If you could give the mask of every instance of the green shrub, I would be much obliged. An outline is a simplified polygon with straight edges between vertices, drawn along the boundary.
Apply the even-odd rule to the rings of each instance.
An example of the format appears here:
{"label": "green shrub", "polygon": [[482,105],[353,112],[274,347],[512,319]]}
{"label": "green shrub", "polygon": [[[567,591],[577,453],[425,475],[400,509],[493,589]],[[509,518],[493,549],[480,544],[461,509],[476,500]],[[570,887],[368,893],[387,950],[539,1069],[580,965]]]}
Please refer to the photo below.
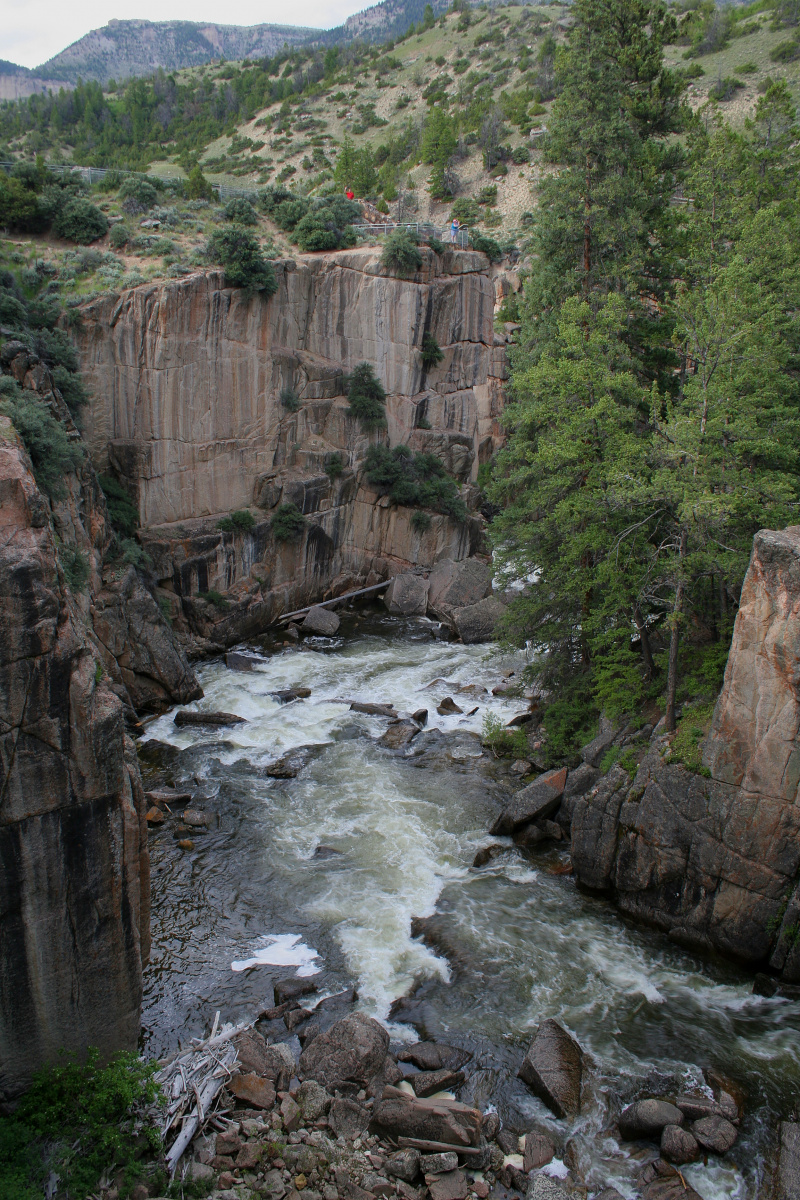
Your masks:
{"label": "green shrub", "polygon": [[282,406],[286,408],[288,412],[293,413],[297,412],[301,406],[300,402],[300,398],[297,392],[291,388],[284,388],[280,393],[280,401]]}
{"label": "green shrub", "polygon": [[147,180],[134,176],[128,176],[119,188],[119,195],[123,201],[133,202],[127,207],[132,211],[146,212],[156,204],[158,197],[157,189]]}
{"label": "green shrub", "polygon": [[292,503],[284,503],[278,507],[271,521],[271,529],[274,536],[278,541],[285,542],[297,541],[301,538],[306,524],[305,518],[296,505]]}
{"label": "green shrub", "polygon": [[381,257],[381,264],[385,269],[396,272],[401,275],[410,275],[420,268],[422,264],[422,255],[418,247],[415,237],[408,230],[401,228],[394,231],[387,237]]}
{"label": "green shrub", "polygon": [[525,146],[517,146],[512,153],[512,161],[517,165],[522,165],[531,161],[530,151]]}
{"label": "green shrub", "polygon": [[671,744],[671,761],[680,762],[693,772],[708,776],[711,772],[702,764],[702,743],[709,730],[714,710],[714,703],[710,702],[704,705],[697,705],[687,709],[679,722]]}
{"label": "green shrub", "polygon": [[298,222],[293,232],[293,239],[304,253],[350,248],[355,245],[356,240],[355,233],[349,225],[341,228],[337,225],[332,217],[323,210],[308,213]]}
{"label": "green shrub", "polygon": [[255,525],[255,520],[251,512],[247,510],[237,510],[232,512],[229,516],[221,519],[217,524],[217,529],[224,532],[249,532]]}
{"label": "green shrub", "polygon": [[490,206],[496,204],[498,190],[496,184],[484,186],[480,191],[477,198],[479,205]]}
{"label": "green shrub", "polygon": [[72,441],[64,428],[53,415],[48,406],[29,393],[23,393],[17,388],[17,393],[9,395],[0,405],[0,410],[11,419],[20,436],[31,459],[34,476],[39,487],[53,500],[60,500],[66,493],[64,477],[79,467],[83,460],[83,451],[80,445]]}
{"label": "green shrub", "polygon": [[224,212],[225,219],[229,221],[248,226],[255,226],[259,220],[255,210],[249,200],[243,197],[239,197],[229,200],[225,207]]}
{"label": "green shrub", "polygon": [[758,67],[756,63],[751,61],[745,63],[740,65],[738,69],[740,73],[749,74],[757,73]]}
{"label": "green shrub", "polygon": [[79,360],[75,347],[65,332],[59,329],[40,329],[33,336],[33,345],[40,358],[50,367],[61,366],[72,372],[77,372],[79,365]]}
{"label": "green shrub", "polygon": [[792,62],[800,56],[800,42],[796,39],[790,39],[782,42],[775,46],[770,55],[771,62],[782,63]]}
{"label": "green shrub", "polygon": [[427,371],[438,365],[443,360],[444,355],[435,337],[428,332],[424,334],[422,342],[421,355],[423,368]]}
{"label": "green shrub", "polygon": [[205,592],[199,593],[199,598],[204,601],[213,605],[221,611],[227,610],[230,606],[226,598],[218,591],[213,588]]}
{"label": "green shrub", "polygon": [[412,528],[417,532],[422,533],[426,531],[431,527],[432,519],[428,513],[421,510],[416,510],[412,513],[411,520]]}
{"label": "green shrub", "polygon": [[152,566],[152,560],[142,546],[134,538],[124,538],[118,542],[118,552],[122,562],[126,564],[131,565],[140,570]]}
{"label": "green shrub", "polygon": [[53,223],[53,230],[58,236],[79,244],[88,244],[103,236],[108,231],[108,221],[104,214],[88,200],[79,197],[66,201],[56,214]]}
{"label": "green shrub", "polygon": [[41,1200],[54,1174],[58,1180],[58,1196],[85,1197],[99,1192],[99,1180],[106,1171],[111,1177],[120,1174],[125,1195],[142,1175],[140,1156],[143,1149],[155,1154],[160,1150],[160,1138],[151,1106],[161,1096],[153,1077],[158,1064],[145,1064],[133,1053],[118,1053],[108,1065],[100,1067],[98,1050],[90,1049],[82,1065],[72,1055],[36,1073],[31,1087],[11,1115],[0,1116],[0,1195],[5,1200]]}
{"label": "green shrub", "polygon": [[357,418],[363,429],[368,430],[376,428],[385,423],[385,404],[386,394],[372,367],[369,363],[364,362],[357,365],[345,381],[349,403],[349,411]]}
{"label": "green shrub", "polygon": [[340,452],[336,451],[327,456],[324,466],[324,470],[331,480],[335,480],[341,476],[344,470],[345,466],[343,455]]}
{"label": "green shrub", "polygon": [[98,479],[106,500],[110,521],[114,531],[127,538],[132,538],[139,525],[139,515],[138,510],[129,492],[118,480],[108,474],[102,474]]}
{"label": "green shrub", "polygon": [[124,224],[119,223],[112,226],[109,237],[109,242],[113,249],[121,249],[127,245],[130,237],[130,232]]}
{"label": "green shrub", "polygon": [[441,242],[438,238],[432,236],[427,239],[427,243],[431,250],[433,250],[436,254],[441,255],[445,252],[446,248],[445,244]]}
{"label": "green shrub", "polygon": [[0,228],[16,232],[27,233],[39,232],[45,228],[47,220],[36,194],[25,186],[19,179],[11,178],[0,172]]}
{"label": "green shrub", "polygon": [[482,743],[490,748],[497,756],[509,756],[519,759],[527,758],[530,752],[524,727],[507,728],[495,714],[488,712],[484,715],[481,739]]}
{"label": "green shrub", "polygon": [[85,555],[76,547],[70,547],[62,550],[60,556],[62,566],[67,583],[71,591],[75,593],[82,591],[88,581],[90,574],[90,564]]}
{"label": "green shrub", "polygon": [[284,231],[291,232],[300,221],[307,214],[309,207],[309,201],[304,198],[294,198],[290,193],[290,198],[283,201],[274,208],[272,215],[274,222]]}
{"label": "green shrub", "polygon": [[252,292],[259,292],[269,298],[278,290],[278,282],[273,265],[263,257],[259,243],[253,234],[242,228],[235,226],[231,228],[214,231],[208,243],[207,254],[210,260],[221,264],[224,268],[226,286],[240,287]]}
{"label": "green shrub", "polygon": [[73,417],[77,417],[81,408],[88,402],[89,397],[80,375],[59,364],[52,368],[53,382],[60,392],[64,401]]}
{"label": "green shrub", "polygon": [[400,445],[391,450],[382,444],[369,447],[365,462],[365,474],[368,481],[388,496],[392,502],[403,506],[429,508],[447,515],[458,521],[466,519],[466,507],[455,482],[446,472],[443,463],[432,453],[415,454],[408,446]]}
{"label": "green shrub", "polygon": [[4,290],[0,290],[0,323],[13,326],[24,327],[27,323],[27,312],[24,304],[9,292]]}
{"label": "green shrub", "polygon": [[493,239],[477,233],[473,233],[470,238],[474,250],[484,253],[489,258],[490,262],[498,262],[502,259],[503,253],[499,243]]}
{"label": "green shrub", "polygon": [[745,86],[742,81],[734,77],[718,78],[718,81],[709,88],[709,99],[719,102],[726,102],[733,98],[737,91]]}

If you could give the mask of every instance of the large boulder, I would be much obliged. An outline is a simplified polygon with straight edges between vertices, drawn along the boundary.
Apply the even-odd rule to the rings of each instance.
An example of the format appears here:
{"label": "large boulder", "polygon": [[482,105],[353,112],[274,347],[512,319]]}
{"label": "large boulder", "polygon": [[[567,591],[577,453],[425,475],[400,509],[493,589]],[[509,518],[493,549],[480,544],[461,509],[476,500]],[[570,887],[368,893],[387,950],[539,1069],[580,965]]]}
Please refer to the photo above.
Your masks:
{"label": "large boulder", "polygon": [[664,1100],[653,1098],[638,1100],[627,1107],[621,1114],[619,1120],[620,1132],[623,1138],[631,1140],[642,1138],[660,1138],[665,1126],[683,1126],[684,1116],[676,1106]]}
{"label": "large boulder", "polygon": [[340,621],[336,613],[321,606],[313,606],[306,615],[302,627],[305,632],[321,636],[333,636],[339,631]]}
{"label": "large boulder", "polygon": [[361,1013],[353,1013],[336,1022],[330,1029],[317,1035],[301,1054],[298,1071],[301,1079],[314,1079],[330,1090],[345,1083],[357,1083],[364,1087],[381,1071],[388,1052],[389,1034],[377,1021]]}
{"label": "large boulder", "polygon": [[505,606],[495,596],[490,596],[468,607],[458,608],[453,611],[453,621],[458,634],[464,644],[473,644],[492,640],[496,635],[497,627],[505,612]]}
{"label": "large boulder", "polygon": [[374,1107],[370,1131],[393,1140],[403,1137],[455,1146],[475,1146],[479,1145],[482,1120],[481,1111],[453,1101],[417,1100],[407,1097],[394,1096],[382,1100]]}
{"label": "large boulder", "polygon": [[428,605],[434,615],[447,619],[451,617],[454,610],[472,605],[491,595],[492,578],[490,566],[478,558],[469,558],[458,563],[448,559],[442,559],[434,567],[429,576]]}
{"label": "large boulder", "polygon": [[555,1020],[549,1019],[542,1023],[526,1055],[519,1072],[520,1077],[559,1117],[574,1116],[580,1111],[583,1053],[577,1041]]}
{"label": "large boulder", "polygon": [[553,769],[539,776],[529,785],[517,792],[511,801],[496,820],[490,830],[492,835],[499,836],[510,834],[532,821],[548,817],[556,811],[561,799],[567,777],[567,768]]}
{"label": "large boulder", "polygon": [[429,582],[420,576],[409,573],[394,576],[383,597],[386,606],[391,615],[410,616],[420,615],[424,616],[427,610]]}

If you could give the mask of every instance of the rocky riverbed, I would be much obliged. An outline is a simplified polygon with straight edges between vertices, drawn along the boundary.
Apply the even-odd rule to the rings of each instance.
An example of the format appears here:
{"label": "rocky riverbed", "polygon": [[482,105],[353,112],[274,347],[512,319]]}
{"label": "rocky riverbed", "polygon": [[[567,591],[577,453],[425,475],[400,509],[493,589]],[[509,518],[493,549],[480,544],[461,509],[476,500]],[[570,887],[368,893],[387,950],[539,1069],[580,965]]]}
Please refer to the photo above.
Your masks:
{"label": "rocky riverbed", "polygon": [[[510,694],[524,661],[491,647],[438,643],[426,621],[375,617],[346,622],[338,639],[307,638],[298,645],[247,648],[256,669],[234,671],[221,660],[200,669],[205,698],[189,709],[244,717],[233,727],[176,726],[174,710],[151,723],[141,748],[148,788],[171,787],[177,800],[152,804],[153,952],[145,983],[145,1047],[160,1056],[209,1029],[215,1011],[238,1023],[277,1007],[273,989],[291,973],[315,990],[258,1020],[254,1033],[291,1056],[293,1073],[265,1110],[232,1096],[219,1132],[262,1147],[255,1170],[213,1145],[196,1143],[193,1161],[214,1171],[214,1187],[239,1197],[280,1186],[321,1196],[406,1195],[403,1187],[446,1200],[418,1169],[412,1181],[392,1174],[387,1165],[405,1133],[375,1117],[382,1093],[365,1078],[339,1089],[302,1061],[326,1027],[357,1011],[381,1022],[392,1064],[386,1101],[411,1104],[412,1076],[432,1070],[456,1073],[431,1080],[470,1112],[481,1163],[462,1153],[456,1172],[466,1195],[538,1188],[534,1196],[599,1195],[611,1185],[624,1197],[670,1197],[692,1187],[703,1200],[749,1200],[773,1173],[779,1118],[791,1112],[799,1079],[796,1003],[752,995],[752,976],[732,965],[683,950],[658,933],[626,924],[607,902],[578,890],[564,840],[520,847],[505,833],[488,833],[527,782],[481,746],[479,733],[487,711],[507,721],[528,707],[526,697]],[[541,1070],[522,1065],[553,1020],[581,1068],[569,1104],[548,1100]],[[329,1110],[289,1130],[284,1120],[311,1080],[326,1087],[328,1100],[360,1104],[370,1120],[359,1134],[337,1132]],[[313,1146],[320,1136],[336,1148],[312,1181],[276,1147],[280,1135],[287,1145]],[[665,1106],[645,1130],[623,1119],[624,1110],[644,1099]],[[460,1061],[408,1058],[417,1041],[450,1049]],[[293,686],[311,695],[280,701]],[[392,732],[403,725],[411,735],[395,744]]]}

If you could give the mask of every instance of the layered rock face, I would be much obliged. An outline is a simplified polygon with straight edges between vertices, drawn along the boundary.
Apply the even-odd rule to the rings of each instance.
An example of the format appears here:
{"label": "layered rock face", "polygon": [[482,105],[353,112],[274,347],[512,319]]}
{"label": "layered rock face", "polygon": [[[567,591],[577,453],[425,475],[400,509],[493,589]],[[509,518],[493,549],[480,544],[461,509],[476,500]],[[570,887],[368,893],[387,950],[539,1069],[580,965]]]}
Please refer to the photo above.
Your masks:
{"label": "layered rock face", "polygon": [[[411,279],[388,276],[374,250],[354,250],[278,263],[279,291],[269,302],[223,286],[222,274],[213,270],[166,284],[147,286],[85,306],[79,338],[82,364],[94,398],[85,429],[95,463],[109,466],[137,498],[143,529],[141,536],[176,627],[223,644],[261,631],[280,613],[411,568],[428,572],[440,558],[458,561],[481,549],[482,522],[474,516],[461,523],[433,514],[428,529],[412,523],[413,510],[389,504],[364,478],[363,461],[370,444],[381,440],[436,454],[459,483],[469,508],[478,501],[470,481],[497,446],[507,351],[493,329],[495,290],[484,255],[448,251],[439,257],[425,248],[423,268]],[[387,392],[386,429],[367,435],[351,415],[344,394],[344,374],[362,360],[372,363]],[[273,511],[291,502],[307,517],[305,532],[296,542],[279,543],[269,528]],[[256,523],[247,533],[219,532],[220,516],[249,507]],[[420,350],[425,334],[433,335],[444,353],[440,365],[426,372]],[[225,615],[197,597],[223,592],[229,605]],[[290,413],[279,398],[288,389],[299,398],[299,410]]]}
{"label": "layered rock face", "polygon": [[133,742],[125,734],[123,701],[114,692],[100,652],[66,586],[48,503],[36,486],[26,456],[8,419],[0,416],[0,602],[3,636],[0,640],[0,862],[0,1096],[11,1099],[23,1089],[34,1069],[63,1049],[81,1052],[93,1044],[105,1055],[121,1047],[134,1048],[138,1037],[142,961],[149,949],[149,866],[144,800]]}
{"label": "layered rock face", "polygon": [[669,763],[669,738],[656,738],[632,785],[629,776],[617,766],[598,782],[588,778],[586,788],[572,802],[572,862],[580,880],[590,887],[612,891],[620,908],[661,928],[684,944],[719,949],[750,962],[768,962],[788,982],[800,981],[800,892],[800,806],[797,802],[800,718],[800,526],[780,532],[762,531],[756,536],[750,566],[744,583],[724,682],[704,752],[710,779]]}

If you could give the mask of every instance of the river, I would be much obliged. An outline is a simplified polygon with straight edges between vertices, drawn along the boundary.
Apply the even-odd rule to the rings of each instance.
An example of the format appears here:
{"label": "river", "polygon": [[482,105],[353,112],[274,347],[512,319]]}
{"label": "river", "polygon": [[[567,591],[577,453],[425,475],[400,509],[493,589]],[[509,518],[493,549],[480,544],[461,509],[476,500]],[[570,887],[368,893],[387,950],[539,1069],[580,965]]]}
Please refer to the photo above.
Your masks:
{"label": "river", "polygon": [[[356,985],[361,1009],[386,1022],[394,1038],[417,1040],[412,1028],[389,1017],[392,1003],[416,987],[417,1011],[429,1031],[475,1051],[463,1098],[497,1106],[505,1121],[522,1130],[534,1122],[574,1142],[572,1153],[590,1187],[611,1181],[628,1197],[642,1157],[610,1135],[613,1113],[646,1085],[653,1095],[703,1083],[702,1068],[712,1067],[735,1079],[749,1094],[739,1141],[727,1158],[682,1169],[704,1200],[750,1200],[758,1194],[777,1116],[788,1114],[797,1102],[800,1079],[799,1004],[752,996],[752,978],[730,963],[700,957],[672,945],[660,934],[626,923],[606,901],[582,894],[565,868],[566,847],[528,854],[511,845],[480,870],[470,866],[508,787],[508,764],[481,750],[478,735],[487,710],[506,720],[525,707],[518,699],[493,697],[490,689],[524,667],[524,658],[492,647],[435,642],[427,623],[371,614],[343,621],[343,636],[279,648],[255,672],[234,672],[216,660],[198,672],[206,697],[194,707],[237,713],[248,723],[225,729],[175,728],[172,711],[151,722],[145,737],[176,748],[169,767],[176,786],[191,788],[210,825],[181,850],[168,823],[151,835],[153,952],[146,972],[143,1045],[158,1055],[209,1026],[218,1008],[225,1020],[243,1020],[271,1002],[273,981],[296,972],[313,975],[323,996]],[[576,1124],[558,1120],[516,1079],[516,1071],[537,1023],[552,1016],[569,1028],[592,1059],[590,1101]],[[388,720],[353,713],[342,700],[393,703],[398,710],[429,709],[428,727],[403,754],[376,745]],[[306,764],[295,779],[268,779],[264,767],[290,750],[311,746]],[[411,936],[411,919],[435,915],[436,934],[451,951],[446,959]],[[306,700],[281,705],[269,694],[296,684],[312,689]],[[448,694],[465,710],[464,715],[437,715],[436,706]]]}

